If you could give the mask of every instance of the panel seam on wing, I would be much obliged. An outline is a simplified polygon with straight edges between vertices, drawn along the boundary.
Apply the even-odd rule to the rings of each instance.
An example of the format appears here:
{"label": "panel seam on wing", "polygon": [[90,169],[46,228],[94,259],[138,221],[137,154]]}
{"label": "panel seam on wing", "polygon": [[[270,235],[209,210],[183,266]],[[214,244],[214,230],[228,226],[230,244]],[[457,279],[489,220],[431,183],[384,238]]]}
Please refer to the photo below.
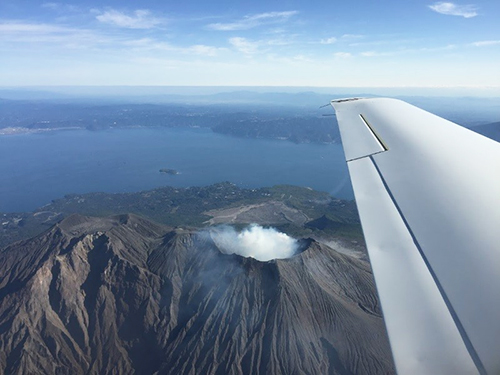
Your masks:
{"label": "panel seam on wing", "polygon": [[353,158],[345,161],[349,162],[358,160],[371,157],[371,156],[376,155],[387,151],[385,150],[376,152],[373,153],[368,155],[364,155],[364,156]]}

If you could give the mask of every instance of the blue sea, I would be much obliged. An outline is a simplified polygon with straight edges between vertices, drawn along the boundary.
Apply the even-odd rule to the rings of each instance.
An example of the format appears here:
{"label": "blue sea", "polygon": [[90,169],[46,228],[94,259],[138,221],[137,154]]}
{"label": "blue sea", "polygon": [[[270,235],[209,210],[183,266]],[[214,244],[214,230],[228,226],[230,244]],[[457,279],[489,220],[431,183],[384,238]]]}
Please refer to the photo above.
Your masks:
{"label": "blue sea", "polygon": [[[151,189],[167,185],[177,187],[202,186],[229,180],[241,187],[253,188],[281,184],[293,184],[328,192],[338,198],[353,199],[353,194],[341,145],[295,144],[287,141],[237,138],[214,133],[208,129],[148,128],[135,128],[100,131],[74,130],[0,136],[0,212],[31,211],[67,194],[95,192],[132,192]],[[162,168],[176,169],[180,175],[169,175],[158,172]]]}

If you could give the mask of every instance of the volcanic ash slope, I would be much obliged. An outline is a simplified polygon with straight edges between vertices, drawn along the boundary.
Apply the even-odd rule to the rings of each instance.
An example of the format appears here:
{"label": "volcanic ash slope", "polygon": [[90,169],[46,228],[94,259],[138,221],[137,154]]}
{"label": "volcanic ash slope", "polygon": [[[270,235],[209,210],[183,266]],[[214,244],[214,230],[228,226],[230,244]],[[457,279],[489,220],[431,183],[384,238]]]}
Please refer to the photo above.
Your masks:
{"label": "volcanic ash slope", "polygon": [[164,227],[131,214],[108,218],[95,218],[73,215],[38,237],[5,247],[0,254],[0,372],[11,374],[153,374],[383,374],[394,373],[389,347],[369,265],[365,262],[339,253],[312,240],[303,240],[303,252],[289,259],[260,262],[254,259],[221,253],[209,235]]}

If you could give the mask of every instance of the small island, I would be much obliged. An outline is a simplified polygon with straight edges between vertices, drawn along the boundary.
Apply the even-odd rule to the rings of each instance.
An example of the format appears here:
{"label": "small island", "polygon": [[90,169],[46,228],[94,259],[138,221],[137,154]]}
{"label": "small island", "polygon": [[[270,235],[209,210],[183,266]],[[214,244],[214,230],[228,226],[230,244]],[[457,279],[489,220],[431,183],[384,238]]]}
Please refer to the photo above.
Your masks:
{"label": "small island", "polygon": [[173,169],[163,168],[158,171],[161,173],[163,173],[171,175],[178,175],[179,173],[179,172]]}

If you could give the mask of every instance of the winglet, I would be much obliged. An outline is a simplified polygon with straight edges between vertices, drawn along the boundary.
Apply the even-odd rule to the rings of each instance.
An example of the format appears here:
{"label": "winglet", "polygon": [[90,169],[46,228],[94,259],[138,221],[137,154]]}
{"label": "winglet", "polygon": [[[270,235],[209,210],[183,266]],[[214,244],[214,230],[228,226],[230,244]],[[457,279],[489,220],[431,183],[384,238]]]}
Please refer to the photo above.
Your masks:
{"label": "winglet", "polygon": [[354,101],[362,99],[364,99],[365,98],[357,97],[353,97],[351,98],[344,98],[331,100],[331,103],[339,103],[343,102]]}

